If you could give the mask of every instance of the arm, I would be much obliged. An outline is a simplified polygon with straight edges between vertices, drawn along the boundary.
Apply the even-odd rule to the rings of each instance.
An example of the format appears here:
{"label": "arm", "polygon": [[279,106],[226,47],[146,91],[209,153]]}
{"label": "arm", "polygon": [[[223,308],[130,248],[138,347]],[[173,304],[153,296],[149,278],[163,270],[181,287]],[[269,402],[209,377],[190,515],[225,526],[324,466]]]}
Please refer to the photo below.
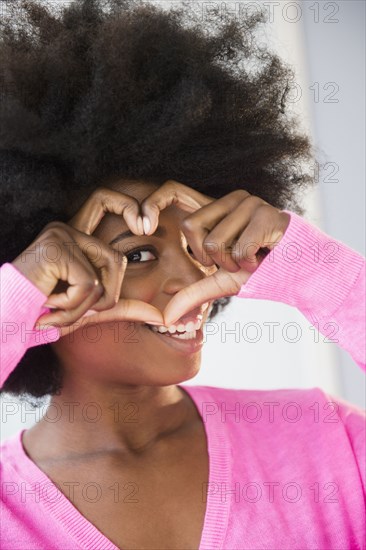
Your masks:
{"label": "arm", "polygon": [[34,324],[39,317],[50,310],[42,306],[48,298],[40,290],[10,263],[4,263],[0,269],[0,300],[1,322],[0,377],[0,387],[2,387],[5,381],[21,359],[28,348],[58,340],[61,335],[56,327],[41,331],[33,330]]}
{"label": "arm", "polygon": [[336,342],[341,347],[348,351],[358,365],[365,370],[366,329],[365,324],[365,259],[358,253],[341,242],[331,238],[296,213],[284,210],[292,217],[285,233],[280,241],[266,257],[237,294],[238,297],[255,298],[282,302],[298,308],[304,315],[320,332]]}

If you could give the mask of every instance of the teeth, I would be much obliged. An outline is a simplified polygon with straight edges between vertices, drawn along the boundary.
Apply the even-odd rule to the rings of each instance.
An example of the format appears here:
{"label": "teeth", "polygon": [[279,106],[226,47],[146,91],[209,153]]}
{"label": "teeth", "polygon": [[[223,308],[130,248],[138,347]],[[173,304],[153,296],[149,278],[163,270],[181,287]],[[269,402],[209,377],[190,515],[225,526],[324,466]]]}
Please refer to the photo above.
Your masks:
{"label": "teeth", "polygon": [[187,340],[196,338],[196,332],[194,329],[193,331],[182,333],[184,334],[173,334],[172,337],[174,338]]}
{"label": "teeth", "polygon": [[[169,331],[172,337],[174,338],[183,339],[187,340],[196,338],[196,330],[192,330],[194,331],[190,331],[184,332],[179,334],[178,332],[174,333],[174,334]],[[158,327],[151,325],[149,325],[152,331],[154,332],[158,332],[163,333],[168,331],[165,327]]]}
{"label": "teeth", "polygon": [[202,325],[202,316],[199,317],[195,324],[192,320],[186,324],[181,323],[177,325],[172,325],[168,327],[162,325],[160,326],[150,325],[146,324],[155,332],[164,333],[169,332],[171,335],[179,333],[191,333],[200,329]]}

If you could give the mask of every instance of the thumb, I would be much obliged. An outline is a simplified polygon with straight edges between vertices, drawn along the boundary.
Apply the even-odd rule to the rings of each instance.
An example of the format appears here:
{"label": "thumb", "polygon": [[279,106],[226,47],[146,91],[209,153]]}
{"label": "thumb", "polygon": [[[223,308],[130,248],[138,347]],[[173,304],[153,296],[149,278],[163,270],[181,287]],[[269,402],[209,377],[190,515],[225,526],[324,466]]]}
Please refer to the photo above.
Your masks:
{"label": "thumb", "polygon": [[164,324],[163,314],[158,309],[151,305],[139,300],[127,299],[121,299],[114,307],[107,310],[98,311],[91,309],[86,312],[77,322],[71,325],[60,327],[61,332],[61,336],[68,334],[86,326],[86,325],[104,323],[114,321],[135,321],[158,325]]}
{"label": "thumb", "polygon": [[124,320],[145,322],[153,324],[163,324],[163,316],[161,312],[152,305],[139,300],[129,299],[120,299],[114,307],[107,310],[98,311],[92,310],[88,310],[82,318],[87,318],[89,322],[95,323],[113,321]]}
{"label": "thumb", "polygon": [[201,280],[196,282],[181,290],[173,297],[167,305],[164,311],[164,323],[166,327],[172,324],[185,314],[201,304],[222,297],[236,295],[239,291],[241,287],[248,279],[250,274],[243,270],[234,273],[230,273],[220,267],[215,273]]}

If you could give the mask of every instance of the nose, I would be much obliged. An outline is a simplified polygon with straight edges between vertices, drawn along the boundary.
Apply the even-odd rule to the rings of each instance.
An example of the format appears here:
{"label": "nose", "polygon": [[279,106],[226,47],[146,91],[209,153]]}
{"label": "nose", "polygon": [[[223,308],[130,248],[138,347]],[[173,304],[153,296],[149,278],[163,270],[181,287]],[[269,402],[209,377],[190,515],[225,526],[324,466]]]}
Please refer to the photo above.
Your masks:
{"label": "nose", "polygon": [[173,295],[180,291],[182,289],[198,281],[207,277],[210,273],[210,268],[201,264],[183,250],[180,251],[171,255],[171,259],[166,268],[166,278],[163,286],[163,290],[166,294]]}

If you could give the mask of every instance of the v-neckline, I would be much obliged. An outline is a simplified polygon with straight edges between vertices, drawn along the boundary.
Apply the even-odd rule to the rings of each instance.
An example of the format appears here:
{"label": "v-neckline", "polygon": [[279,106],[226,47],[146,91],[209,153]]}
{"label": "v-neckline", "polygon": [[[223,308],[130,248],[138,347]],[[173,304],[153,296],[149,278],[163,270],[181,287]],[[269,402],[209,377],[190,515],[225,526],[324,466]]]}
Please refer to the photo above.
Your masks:
{"label": "v-neckline", "polygon": [[[222,487],[231,486],[232,468],[231,450],[225,425],[221,420],[220,414],[215,420],[211,417],[209,422],[203,418],[203,407],[207,404],[216,404],[209,386],[178,386],[190,396],[195,405],[204,425],[208,450],[209,466],[208,487],[206,508],[200,542],[198,550],[218,550],[223,548],[230,510],[230,498],[222,503],[221,492]],[[86,518],[58,488],[55,484],[31,459],[27,454],[22,442],[23,435],[26,429],[22,429],[17,435],[18,455],[23,456],[24,471],[19,469],[21,465],[17,463],[17,471],[28,481],[49,487],[46,492],[40,490],[40,499],[51,515],[59,521],[68,533],[83,549],[100,547],[104,550],[124,550],[117,546]],[[52,488],[58,497],[52,498]]]}

